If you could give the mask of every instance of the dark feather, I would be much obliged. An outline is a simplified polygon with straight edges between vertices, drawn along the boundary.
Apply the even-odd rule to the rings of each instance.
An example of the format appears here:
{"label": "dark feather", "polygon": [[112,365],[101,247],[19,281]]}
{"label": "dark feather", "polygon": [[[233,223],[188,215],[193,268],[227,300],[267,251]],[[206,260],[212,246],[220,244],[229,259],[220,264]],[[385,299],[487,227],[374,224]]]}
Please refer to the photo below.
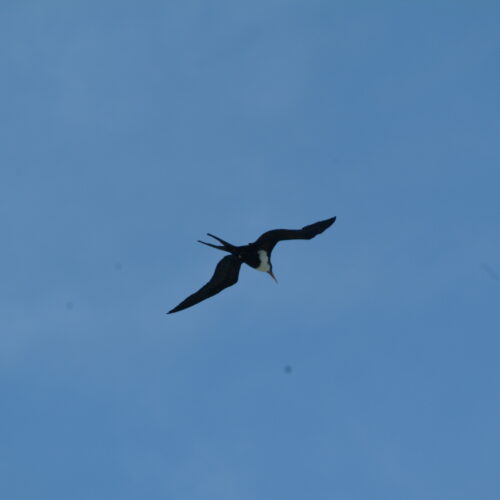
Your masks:
{"label": "dark feather", "polygon": [[236,257],[232,255],[228,255],[221,259],[217,265],[214,273],[210,281],[196,292],[188,297],[177,306],[168,312],[167,314],[174,313],[192,306],[220,292],[224,289],[237,283],[241,265],[241,261]]}
{"label": "dark feather", "polygon": [[334,223],[337,217],[334,217],[329,219],[311,224],[297,230],[279,229],[269,231],[261,235],[252,245],[253,245],[266,251],[270,254],[274,247],[279,241],[295,239],[303,239],[308,240],[313,238],[324,231]]}

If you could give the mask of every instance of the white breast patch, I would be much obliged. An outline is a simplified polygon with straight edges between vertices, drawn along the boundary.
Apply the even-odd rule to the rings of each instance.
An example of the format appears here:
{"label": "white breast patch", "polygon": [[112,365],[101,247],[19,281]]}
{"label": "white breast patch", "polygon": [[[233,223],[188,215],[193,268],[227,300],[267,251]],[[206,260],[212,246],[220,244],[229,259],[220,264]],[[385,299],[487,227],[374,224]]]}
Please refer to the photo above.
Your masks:
{"label": "white breast patch", "polygon": [[271,269],[271,267],[269,263],[269,258],[267,252],[263,250],[258,250],[258,254],[260,259],[260,264],[256,269],[260,271],[267,272]]}

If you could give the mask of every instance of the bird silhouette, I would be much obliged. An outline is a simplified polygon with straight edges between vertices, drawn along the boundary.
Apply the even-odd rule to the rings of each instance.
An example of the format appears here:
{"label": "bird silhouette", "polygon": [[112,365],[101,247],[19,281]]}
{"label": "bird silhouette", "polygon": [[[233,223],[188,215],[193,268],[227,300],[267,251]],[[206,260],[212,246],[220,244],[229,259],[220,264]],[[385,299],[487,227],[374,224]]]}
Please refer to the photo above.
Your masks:
{"label": "bird silhouette", "polygon": [[313,238],[324,231],[335,222],[336,216],[328,219],[305,226],[301,229],[276,229],[263,233],[255,242],[240,246],[233,245],[209,233],[207,235],[218,241],[220,245],[213,244],[198,240],[200,243],[230,253],[219,261],[211,278],[204,286],[184,300],[174,308],[166,314],[174,313],[190,307],[208,298],[237,283],[241,265],[244,263],[257,270],[268,273],[273,279],[277,281],[272,269],[271,254],[276,244],[281,241],[297,239],[308,240]]}

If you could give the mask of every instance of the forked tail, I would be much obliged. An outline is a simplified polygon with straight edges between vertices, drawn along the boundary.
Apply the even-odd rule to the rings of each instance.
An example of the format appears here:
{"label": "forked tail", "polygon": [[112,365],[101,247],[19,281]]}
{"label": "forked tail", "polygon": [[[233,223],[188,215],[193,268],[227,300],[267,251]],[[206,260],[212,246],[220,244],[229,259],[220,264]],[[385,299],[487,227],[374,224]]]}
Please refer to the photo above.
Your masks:
{"label": "forked tail", "polygon": [[223,245],[217,245],[199,240],[197,241],[199,242],[210,247],[229,252],[229,253],[233,253],[236,251],[236,247],[214,235],[207,233],[207,235],[215,239],[221,243]]}

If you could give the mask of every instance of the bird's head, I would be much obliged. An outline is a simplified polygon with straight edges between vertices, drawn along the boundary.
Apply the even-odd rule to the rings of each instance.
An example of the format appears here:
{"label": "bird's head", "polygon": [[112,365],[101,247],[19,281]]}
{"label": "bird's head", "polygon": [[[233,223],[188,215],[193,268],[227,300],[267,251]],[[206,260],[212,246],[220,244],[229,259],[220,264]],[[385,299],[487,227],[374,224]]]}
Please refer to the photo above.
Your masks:
{"label": "bird's head", "polygon": [[258,257],[253,265],[257,270],[262,271],[268,273],[277,283],[277,280],[272,270],[272,264],[268,252],[260,248],[257,253]]}

